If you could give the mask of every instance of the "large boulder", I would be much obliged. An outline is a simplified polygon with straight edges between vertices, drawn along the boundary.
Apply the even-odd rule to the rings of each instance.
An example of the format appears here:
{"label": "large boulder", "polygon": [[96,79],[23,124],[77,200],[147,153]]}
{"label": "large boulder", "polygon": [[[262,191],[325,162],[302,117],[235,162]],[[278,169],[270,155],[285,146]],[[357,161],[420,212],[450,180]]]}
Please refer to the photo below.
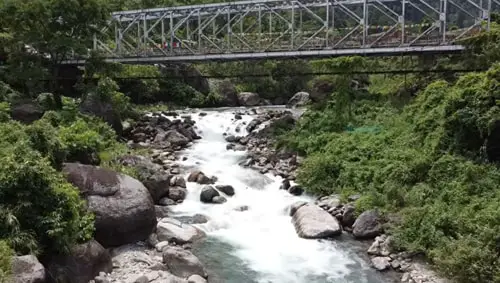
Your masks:
{"label": "large boulder", "polygon": [[42,283],[46,282],[46,275],[44,266],[42,265],[34,255],[27,255],[23,256],[16,256],[12,258],[12,283]]}
{"label": "large boulder", "polygon": [[183,135],[176,130],[169,130],[167,131],[160,131],[156,136],[154,142],[157,143],[169,142],[170,144],[178,146],[186,146],[190,141],[187,137]]}
{"label": "large boulder", "polygon": [[299,107],[304,106],[310,103],[311,101],[309,93],[305,92],[298,92],[288,101],[287,106],[288,107]]}
{"label": "large boulder", "polygon": [[79,108],[82,113],[90,115],[95,116],[103,120],[113,128],[118,135],[121,135],[123,131],[123,127],[120,115],[114,108],[110,102],[105,102],[99,99],[98,95],[88,95],[85,100],[81,103]]}
{"label": "large boulder", "polygon": [[87,201],[88,209],[95,214],[95,237],[97,241],[106,247],[118,246],[146,239],[156,225],[155,207],[151,195],[144,185],[137,180],[127,175],[121,174],[111,170],[93,166],[70,163],[65,163],[63,170],[67,177],[67,180],[79,189],[81,194]]}
{"label": "large boulder", "polygon": [[238,100],[240,105],[243,106],[258,106],[261,100],[258,94],[257,93],[247,92],[242,92],[238,94]]}
{"label": "large boulder", "polygon": [[191,243],[204,237],[204,232],[193,226],[188,224],[185,224],[175,219],[169,218],[161,219],[157,226],[157,236],[159,241],[165,241],[174,242],[178,244],[182,244]]}
{"label": "large boulder", "polygon": [[144,171],[139,172],[139,178],[144,185],[148,190],[152,198],[154,203],[157,204],[161,198],[166,197],[169,193],[169,189],[171,180],[171,176],[167,174],[160,171],[156,172],[152,174],[147,173]]}
{"label": "large boulder", "polygon": [[218,92],[222,97],[222,102],[224,106],[238,106],[239,102],[236,88],[232,82],[228,80],[224,80],[220,82],[219,81],[217,88],[218,88]]}
{"label": "large boulder", "polygon": [[235,194],[235,189],[230,185],[215,185],[216,189],[222,192],[228,196],[234,196]]}
{"label": "large boulder", "polygon": [[200,260],[189,251],[177,246],[171,246],[163,249],[163,262],[171,273],[182,278],[187,278],[194,274],[199,275],[203,277],[207,277],[206,271]]}
{"label": "large boulder", "polygon": [[336,218],[316,205],[311,204],[307,204],[299,207],[293,215],[292,220],[298,235],[303,238],[312,239],[330,238],[341,234],[342,230]]}
{"label": "large boulder", "polygon": [[29,101],[21,101],[16,103],[11,106],[11,115],[12,119],[23,123],[28,124],[33,122],[43,117],[44,112],[42,108],[37,104],[33,102]]}
{"label": "large boulder", "polygon": [[174,188],[170,188],[168,194],[168,198],[173,200],[174,201],[179,202],[177,201],[182,201],[186,198],[187,194],[187,190],[186,188],[178,187],[172,187]]}
{"label": "large boulder", "polygon": [[378,212],[374,210],[370,210],[364,212],[358,217],[353,225],[353,234],[356,238],[363,239],[370,239],[374,238],[379,235],[383,232],[383,228],[380,222],[380,216]]}
{"label": "large boulder", "polygon": [[191,172],[187,180],[189,182],[195,182],[201,184],[213,184],[214,182],[211,178],[207,177],[203,172],[197,170],[192,172]]}
{"label": "large boulder", "polygon": [[111,257],[107,250],[102,247],[97,241],[93,240],[89,242],[78,245],[71,249],[70,254],[58,255],[51,257],[46,265],[50,281],[60,283],[87,283],[96,277],[101,272],[110,273],[113,267]]}
{"label": "large boulder", "polygon": [[200,201],[204,203],[212,203],[214,198],[220,196],[220,194],[214,187],[210,186],[204,186],[200,194]]}

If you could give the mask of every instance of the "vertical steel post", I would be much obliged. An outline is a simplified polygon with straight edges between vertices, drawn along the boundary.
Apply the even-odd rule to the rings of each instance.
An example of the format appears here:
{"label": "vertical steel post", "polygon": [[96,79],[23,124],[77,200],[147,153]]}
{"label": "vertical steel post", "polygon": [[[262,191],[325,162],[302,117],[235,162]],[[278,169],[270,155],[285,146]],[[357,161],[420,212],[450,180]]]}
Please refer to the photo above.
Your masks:
{"label": "vertical steel post", "polygon": [[187,19],[186,22],[186,38],[187,40],[191,40],[190,33],[189,23],[189,19]]}
{"label": "vertical steel post", "polygon": [[399,20],[401,24],[401,45],[404,45],[405,43],[405,27],[406,23],[405,19],[406,13],[406,0],[402,0],[402,15],[401,15]]}
{"label": "vertical steel post", "polygon": [[164,19],[162,19],[161,22],[161,40],[162,44],[161,48],[164,49],[165,49],[166,40],[165,35],[165,26]]}
{"label": "vertical steel post", "polygon": [[295,1],[292,1],[291,18],[291,49],[295,48],[294,47],[295,31]]}
{"label": "vertical steel post", "polygon": [[141,41],[142,43],[141,34],[141,29],[140,20],[138,20],[137,23],[137,39],[136,37],[137,44],[137,48],[140,53],[141,50]]}
{"label": "vertical steel post", "polygon": [[228,46],[229,50],[233,49],[231,47],[231,20],[230,7],[228,7],[227,10],[227,30]]}
{"label": "vertical steel post", "polygon": [[259,50],[261,50],[262,44],[262,7],[259,3],[258,18],[258,42]]}
{"label": "vertical steel post", "polygon": [[202,9],[198,10],[198,52],[201,52],[201,43],[202,31],[201,27],[202,23],[201,18],[201,10]]}
{"label": "vertical steel post", "polygon": [[490,31],[491,25],[491,14],[492,4],[492,0],[488,0],[488,4],[487,17],[488,17],[487,24],[487,31]]}
{"label": "vertical steel post", "polygon": [[170,44],[169,48],[170,54],[173,54],[173,50],[174,36],[174,25],[173,12],[170,12]]}
{"label": "vertical steel post", "polygon": [[333,36],[333,40],[335,40],[335,32],[336,34],[335,27],[335,2],[333,2],[331,6],[332,7],[332,11],[331,15],[332,15],[331,21]]}
{"label": "vertical steel post", "polygon": [[115,37],[116,49],[119,54],[121,51],[121,31],[119,27],[117,22],[115,22]]}
{"label": "vertical steel post", "polygon": [[329,44],[329,30],[330,26],[329,22],[330,16],[330,0],[325,0],[326,15],[325,20],[325,26],[326,30],[325,37],[325,46],[326,48]]}
{"label": "vertical steel post", "polygon": [[366,44],[367,35],[368,27],[368,14],[367,16],[368,9],[367,0],[364,0],[363,3],[363,37],[362,42],[363,40],[362,47],[364,48]]}
{"label": "vertical steel post", "polygon": [[441,0],[440,14],[440,18],[441,24],[440,31],[442,34],[442,42],[443,44],[446,43],[446,39],[447,23],[447,0]]}
{"label": "vertical steel post", "polygon": [[143,26],[143,42],[144,48],[148,49],[147,48],[148,37],[147,22],[147,13],[144,13]]}

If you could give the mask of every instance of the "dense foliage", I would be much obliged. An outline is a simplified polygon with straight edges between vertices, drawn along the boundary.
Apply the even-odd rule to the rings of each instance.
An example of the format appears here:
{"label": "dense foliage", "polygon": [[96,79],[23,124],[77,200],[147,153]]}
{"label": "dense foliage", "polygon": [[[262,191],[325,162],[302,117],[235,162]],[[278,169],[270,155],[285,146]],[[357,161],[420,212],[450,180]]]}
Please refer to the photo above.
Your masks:
{"label": "dense foliage", "polygon": [[391,232],[397,237],[398,246],[412,251],[423,252],[448,276],[456,277],[460,282],[500,282],[499,246],[500,242],[500,171],[497,167],[498,156],[496,144],[500,142],[497,128],[500,122],[498,96],[500,65],[495,65],[488,72],[465,75],[455,83],[435,81],[418,94],[417,98],[402,110],[392,104],[382,95],[355,92],[350,100],[334,93],[329,103],[306,112],[296,129],[281,137],[279,145],[294,148],[307,156],[298,176],[299,180],[312,192],[322,194],[337,193],[345,196],[356,193],[363,195],[357,202],[358,213],[366,209],[377,208],[385,211],[392,220]]}

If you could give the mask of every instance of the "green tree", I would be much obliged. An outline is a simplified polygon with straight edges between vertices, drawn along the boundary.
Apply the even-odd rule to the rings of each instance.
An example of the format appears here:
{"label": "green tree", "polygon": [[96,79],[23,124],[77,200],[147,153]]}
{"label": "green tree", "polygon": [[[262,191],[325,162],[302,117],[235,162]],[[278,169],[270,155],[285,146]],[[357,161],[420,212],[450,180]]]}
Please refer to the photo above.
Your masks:
{"label": "green tree", "polygon": [[55,101],[58,108],[62,107],[61,97],[56,90],[56,79],[58,75],[58,66],[72,54],[87,55],[88,49],[92,44],[93,35],[104,25],[109,15],[109,11],[106,1],[100,0],[5,0],[0,7],[0,17],[17,42],[29,46],[29,52],[38,54],[47,60],[51,73],[52,85]]}

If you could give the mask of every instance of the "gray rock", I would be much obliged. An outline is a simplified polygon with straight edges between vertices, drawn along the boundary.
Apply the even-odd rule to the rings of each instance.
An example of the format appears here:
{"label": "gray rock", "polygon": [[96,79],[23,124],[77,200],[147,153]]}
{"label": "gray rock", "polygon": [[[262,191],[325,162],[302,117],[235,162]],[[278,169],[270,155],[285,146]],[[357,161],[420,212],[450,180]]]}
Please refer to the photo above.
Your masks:
{"label": "gray rock", "polygon": [[220,82],[219,82],[217,87],[218,91],[218,92],[222,97],[222,103],[227,106],[238,106],[239,104],[237,92],[236,88],[233,83],[229,80],[224,80]]}
{"label": "gray rock", "polygon": [[140,180],[148,190],[152,198],[154,203],[158,203],[160,199],[168,195],[171,180],[171,176],[167,174],[161,172],[157,172],[150,174],[143,172],[139,173]]}
{"label": "gray rock", "polygon": [[204,232],[189,224],[184,224],[177,220],[170,218],[164,218],[158,223],[157,228],[157,235],[159,241],[165,241],[174,242],[178,244],[182,244],[191,243],[204,237]]}
{"label": "gray rock", "polygon": [[355,222],[356,218],[355,213],[355,207],[351,205],[345,205],[343,209],[341,222],[343,227],[352,227],[352,226]]}
{"label": "gray rock", "polygon": [[304,191],[302,187],[298,185],[293,185],[295,186],[291,186],[288,190],[289,193],[293,195],[298,196],[302,195],[302,194]]}
{"label": "gray rock", "polygon": [[141,276],[134,280],[134,283],[149,283],[149,280],[147,276],[141,275],[143,276]]}
{"label": "gray rock", "polygon": [[287,106],[288,107],[299,107],[304,106],[310,103],[311,101],[309,93],[305,92],[298,92],[288,101]]}
{"label": "gray rock", "polygon": [[378,212],[374,210],[369,210],[371,211],[366,211],[361,214],[356,220],[353,226],[353,234],[356,238],[363,239],[369,239],[374,238],[382,233],[383,230],[380,221]]}
{"label": "gray rock", "polygon": [[161,219],[162,218],[168,217],[170,213],[170,209],[167,206],[155,205],[155,211],[156,217]]}
{"label": "gray rock", "polygon": [[215,196],[214,198],[213,196],[212,203],[218,204],[222,204],[228,201],[227,200],[225,197],[221,196]]}
{"label": "gray rock", "polygon": [[204,173],[198,170],[191,172],[187,180],[189,182],[195,182],[201,184],[213,184],[214,182],[211,178],[207,177]]}
{"label": "gray rock", "polygon": [[186,188],[178,187],[173,187],[175,188],[170,188],[168,194],[168,198],[169,198],[175,202],[184,200],[186,198],[187,194],[187,190]]}
{"label": "gray rock", "polygon": [[110,283],[110,280],[103,276],[99,275],[100,276],[95,277],[94,282],[97,283]]}
{"label": "gray rock", "polygon": [[208,281],[206,279],[199,275],[195,274],[191,276],[188,279],[188,283],[207,283]]}
{"label": "gray rock", "polygon": [[38,260],[34,255],[26,255],[24,256],[16,256],[12,258],[12,283],[44,283],[46,280],[45,268]]}
{"label": "gray rock", "polygon": [[68,163],[64,165],[63,171],[66,175],[68,181],[79,189],[81,194],[86,200],[88,205],[88,209],[95,214],[95,239],[105,247],[113,247],[144,240],[150,235],[156,224],[156,217],[154,204],[151,195],[141,182],[127,175],[121,174],[108,169],[91,166],[72,163]]}
{"label": "gray rock", "polygon": [[379,271],[383,271],[387,269],[391,266],[390,261],[392,260],[388,257],[375,257],[371,259],[372,267]]}
{"label": "gray rock", "polygon": [[245,211],[249,210],[249,206],[245,205],[241,205],[243,206],[239,206],[234,209],[236,211],[244,212]]}
{"label": "gray rock", "polygon": [[161,144],[167,142],[172,145],[179,146],[186,146],[190,141],[189,139],[178,131],[176,130],[170,130],[166,131],[162,131],[158,132],[154,140],[155,143]]}
{"label": "gray rock", "polygon": [[292,216],[294,215],[299,208],[307,204],[307,202],[303,201],[299,201],[297,202],[296,202],[290,206],[290,211],[289,215]]}
{"label": "gray rock", "polygon": [[288,190],[291,186],[290,181],[286,179],[285,178],[282,182],[282,184],[281,184],[279,189],[282,190]]}
{"label": "gray rock", "polygon": [[103,120],[114,129],[118,136],[122,135],[123,129],[122,121],[120,117],[120,113],[116,111],[111,103],[101,100],[98,96],[94,95],[88,95],[84,101],[80,104],[79,108],[82,113],[100,118]]}
{"label": "gray rock", "polygon": [[234,196],[235,192],[234,188],[232,186],[228,185],[218,185],[217,184],[216,189],[220,191],[228,196]]}
{"label": "gray rock", "polygon": [[312,239],[330,238],[341,234],[342,230],[336,218],[335,218],[319,207],[312,204],[306,204],[297,209],[292,218],[292,220],[298,235],[303,238]]}
{"label": "gray rock", "polygon": [[177,204],[175,203],[177,202],[167,197],[165,197],[161,199],[158,202],[158,204],[161,206],[169,206]]}
{"label": "gray rock", "polygon": [[170,181],[170,185],[174,187],[177,186],[177,187],[186,188],[186,183],[185,179],[181,176],[173,176]]}
{"label": "gray rock", "polygon": [[163,241],[161,242],[160,242],[155,245],[155,249],[159,252],[162,252],[164,248],[168,246],[169,244],[169,242],[167,241]]}
{"label": "gray rock", "polygon": [[214,187],[210,186],[204,186],[200,194],[200,201],[206,203],[212,203],[214,198],[220,196],[220,194]]}
{"label": "gray rock", "polygon": [[242,106],[258,106],[261,100],[258,94],[257,93],[245,92],[244,92],[237,94],[239,103]]}
{"label": "gray rock", "polygon": [[47,267],[47,274],[50,278],[52,280],[59,283],[87,283],[102,272],[110,273],[113,267],[110,254],[95,240],[91,240],[90,242],[78,245],[72,248],[69,254],[52,256],[48,261]]}
{"label": "gray rock", "polygon": [[322,200],[318,201],[317,205],[323,208],[326,208],[327,209],[339,207],[341,204],[341,203],[340,199],[336,196],[328,196],[320,199]]}
{"label": "gray rock", "polygon": [[195,274],[203,277],[207,277],[206,271],[200,260],[189,251],[188,251],[176,246],[172,246],[164,249],[163,252],[163,262],[171,273],[182,278],[187,278],[190,276]]}
{"label": "gray rock", "polygon": [[234,143],[239,141],[240,139],[240,138],[233,135],[228,135],[230,136],[226,136],[225,139],[227,142]]}
{"label": "gray rock", "polygon": [[391,254],[391,250],[390,245],[391,245],[392,237],[388,237],[384,235],[376,237],[374,241],[368,250],[368,254],[373,255],[379,256],[383,256],[385,257],[390,255]]}

